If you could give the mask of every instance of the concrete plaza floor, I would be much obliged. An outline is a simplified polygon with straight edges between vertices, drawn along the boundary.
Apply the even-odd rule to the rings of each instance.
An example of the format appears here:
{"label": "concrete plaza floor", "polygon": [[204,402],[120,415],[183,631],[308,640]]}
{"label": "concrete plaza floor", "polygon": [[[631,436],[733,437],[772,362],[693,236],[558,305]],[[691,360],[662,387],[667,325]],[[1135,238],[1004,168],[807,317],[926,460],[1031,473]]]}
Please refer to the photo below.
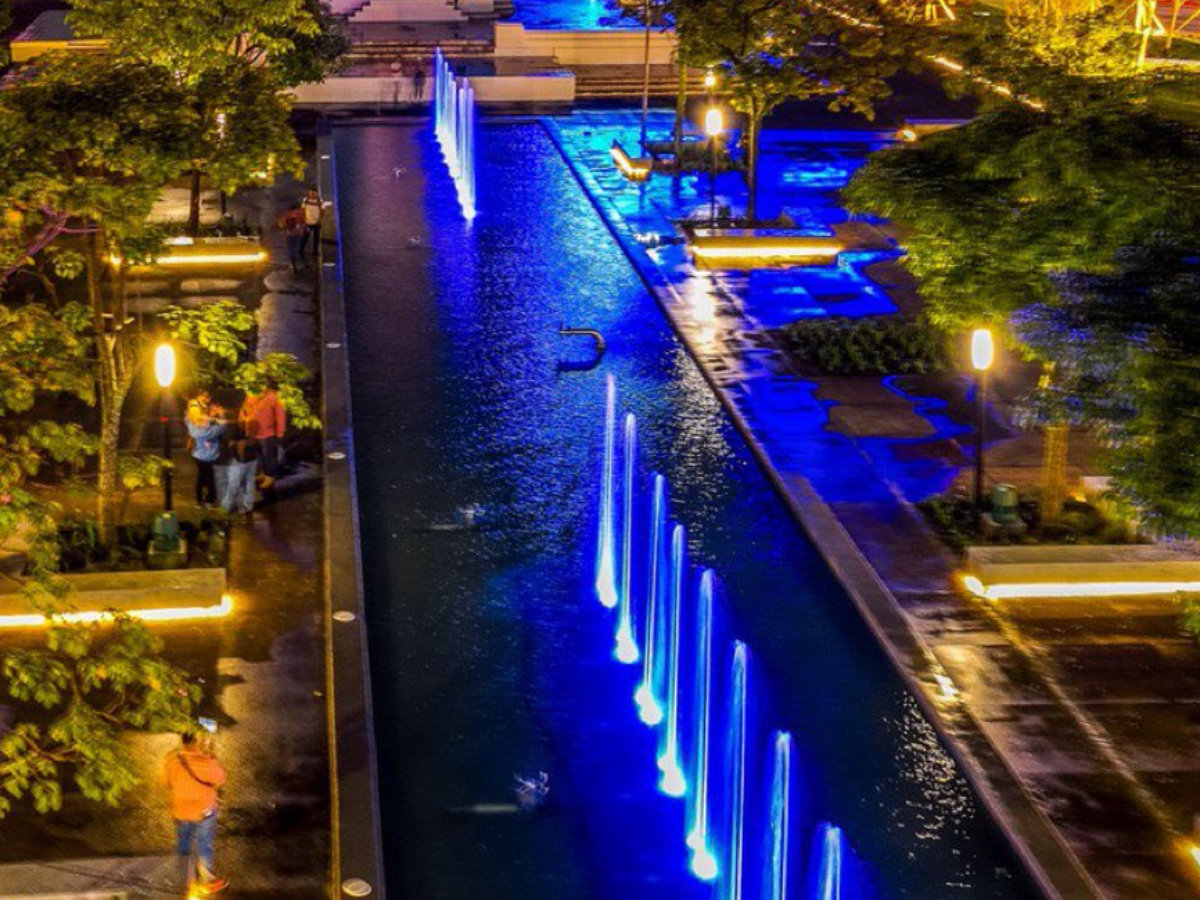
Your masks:
{"label": "concrete plaza floor", "polygon": [[[317,441],[297,445],[298,466],[279,483],[276,499],[255,512],[250,522],[233,522],[229,534],[229,583],[236,610],[227,619],[153,627],[166,641],[166,653],[195,676],[205,693],[200,712],[219,721],[218,754],[229,773],[217,845],[217,868],[231,879],[228,898],[319,898],[327,895],[330,869],[330,791],[325,688],[322,488],[321,471],[313,456]],[[183,888],[172,852],[174,835],[161,782],[162,758],[179,744],[174,735],[138,735],[131,738],[142,782],[114,809],[68,794],[63,811],[42,817],[24,807],[0,822],[0,898],[93,892],[132,898],[182,897]],[[291,273],[274,218],[302,193],[303,185],[286,178],[270,190],[238,196],[230,211],[258,225],[273,258],[262,273],[205,273],[201,276],[142,281],[135,294],[149,310],[168,301],[201,304],[226,295],[252,305],[258,322],[257,353],[287,350],[312,365],[316,334],[315,265],[299,275]],[[123,445],[157,452],[158,438],[149,398],[135,393],[130,402]],[[184,518],[202,518],[194,503],[194,467],[176,438],[176,508]],[[160,488],[135,493],[126,514],[130,521],[147,519],[160,507]],[[170,219],[178,210],[180,195],[171,192],[160,214]],[[68,508],[89,503],[88,497],[66,493],[59,497]],[[5,637],[0,652],[15,641],[38,639],[30,634]],[[215,197],[208,196],[205,216],[215,216]]]}

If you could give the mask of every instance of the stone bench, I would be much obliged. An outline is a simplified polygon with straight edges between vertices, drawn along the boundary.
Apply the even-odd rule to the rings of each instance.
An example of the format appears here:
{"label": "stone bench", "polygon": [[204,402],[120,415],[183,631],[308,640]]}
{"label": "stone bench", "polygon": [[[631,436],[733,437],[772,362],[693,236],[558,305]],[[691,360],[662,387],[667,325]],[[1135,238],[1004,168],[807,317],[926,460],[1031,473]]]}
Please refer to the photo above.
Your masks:
{"label": "stone bench", "polygon": [[[220,618],[232,612],[232,600],[227,593],[226,570],[222,568],[193,568],[161,571],[93,572],[61,575],[71,589],[65,601],[73,610],[72,615],[83,620],[96,620],[109,610],[123,611],[146,621],[163,621]],[[42,616],[32,612],[20,591],[23,580],[16,578],[0,579],[0,627],[36,626],[45,623]]]}
{"label": "stone bench", "polygon": [[973,595],[1007,603],[1021,603],[1032,600],[1065,600],[1077,603],[1100,598],[1121,598],[1173,606],[1179,593],[1200,591],[1200,553],[1154,544],[1116,544],[1107,545],[980,546],[968,548],[962,578],[963,586]]}

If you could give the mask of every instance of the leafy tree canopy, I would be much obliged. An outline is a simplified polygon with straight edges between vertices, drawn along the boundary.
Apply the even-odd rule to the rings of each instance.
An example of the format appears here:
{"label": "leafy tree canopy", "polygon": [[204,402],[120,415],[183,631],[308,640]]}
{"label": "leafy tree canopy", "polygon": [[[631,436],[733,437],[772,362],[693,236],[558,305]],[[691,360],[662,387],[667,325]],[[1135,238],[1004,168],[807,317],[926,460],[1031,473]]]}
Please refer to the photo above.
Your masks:
{"label": "leafy tree canopy", "polygon": [[965,126],[923,139],[918,145],[876,153],[856,175],[844,193],[851,210],[885,215],[899,225],[907,251],[905,264],[918,279],[932,319],[944,327],[958,330],[987,318],[1002,320],[1029,303],[1052,301],[1057,292],[1051,276],[1064,271],[1104,271],[1120,247],[1145,242],[1154,235],[1193,234],[1200,220],[1200,140],[1195,133],[1141,109],[1118,105],[1045,112],[1008,103]]}
{"label": "leafy tree canopy", "polygon": [[284,54],[293,49],[294,35],[315,35],[318,26],[306,8],[305,0],[174,0],[166,5],[158,0],[72,0],[71,22],[78,32],[106,37],[118,56],[162,65],[191,82],[210,69],[223,69],[231,55],[257,63],[268,55]]}

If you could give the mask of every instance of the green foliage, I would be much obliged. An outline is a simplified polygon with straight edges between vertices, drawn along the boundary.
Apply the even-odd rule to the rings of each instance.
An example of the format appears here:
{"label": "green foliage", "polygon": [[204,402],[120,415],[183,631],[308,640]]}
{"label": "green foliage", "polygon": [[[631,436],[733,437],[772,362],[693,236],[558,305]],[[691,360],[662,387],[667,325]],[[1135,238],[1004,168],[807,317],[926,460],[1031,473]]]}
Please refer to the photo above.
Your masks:
{"label": "green foliage", "polygon": [[268,377],[278,381],[280,398],[287,410],[291,424],[298,428],[319,428],[320,422],[307,397],[303,387],[311,381],[311,372],[291,354],[281,353],[266,354],[262,360],[242,361],[247,349],[245,339],[255,325],[254,316],[237,301],[220,301],[196,308],[168,307],[161,313],[174,339],[217,360],[221,365],[211,375],[243,391],[258,393],[264,390]]}
{"label": "green foliage", "polygon": [[947,335],[927,320],[890,315],[854,319],[844,318],[806,319],[791,324],[782,329],[785,342],[795,356],[821,373],[833,375],[856,374],[886,375],[891,374],[922,374],[950,369],[950,347]]}
{"label": "green foliage", "polygon": [[0,817],[10,812],[13,802],[29,796],[39,813],[61,808],[64,784],[70,777],[86,798],[114,805],[138,782],[133,757],[121,733],[128,728],[149,731],[183,730],[191,727],[192,714],[200,693],[183,672],[161,657],[162,642],[141,623],[118,612],[109,623],[78,624],[56,620],[47,628],[45,647],[10,650],[0,662],[0,675],[10,696],[31,711],[27,718],[0,737]]}
{"label": "green foliage", "polygon": [[286,53],[293,48],[292,34],[311,35],[318,29],[302,0],[177,0],[166,7],[155,0],[71,0],[70,22],[78,32],[107,38],[117,56],[154,64],[179,73],[184,81],[192,84],[205,72],[224,69],[230,57],[240,57],[251,63],[259,63],[264,57]]}
{"label": "green foliage", "polygon": [[1106,446],[1104,457],[1113,480],[1114,494],[1149,527],[1165,533],[1200,534],[1200,426],[1195,414],[1196,397],[1200,395],[1200,322],[1193,301],[1200,289],[1200,267],[1189,244],[1157,243],[1146,247],[1125,249],[1117,255],[1115,271],[1098,274],[1075,273],[1058,279],[1059,295],[1051,302],[1030,308],[1015,319],[1016,334],[1040,356],[1056,360],[1054,381],[1033,397],[1036,411],[1066,409],[1070,418],[1088,421],[1100,430]]}
{"label": "green foliage", "polygon": [[1052,301],[1057,292],[1052,278],[1057,271],[1105,270],[1119,247],[1146,241],[1156,234],[1192,235],[1200,223],[1200,141],[1195,134],[1144,110],[1116,105],[1048,113],[1011,105],[985,115],[963,127],[922,139],[917,146],[875,153],[843,193],[851,210],[888,216],[904,231],[907,254],[903,264],[918,278],[931,320],[948,329],[963,329],[987,318],[1003,320],[1028,304]]}
{"label": "green foliage", "polygon": [[1180,625],[1183,630],[1194,637],[1200,639],[1200,595],[1182,593],[1178,595],[1181,609]]}
{"label": "green foliage", "polygon": [[304,386],[311,381],[311,373],[293,355],[282,353],[269,353],[261,361],[249,362],[240,366],[234,376],[234,383],[239,389],[252,393],[260,393],[266,389],[267,378],[273,378],[279,385],[279,396],[286,410],[291,426],[302,429],[319,428],[322,424],[309,402]]}
{"label": "green foliage", "polygon": [[[0,205],[5,210],[0,226],[0,279],[21,267],[63,234],[103,231],[119,235],[140,230],[164,183],[180,174],[188,164],[187,146],[179,139],[194,127],[185,92],[166,70],[131,62],[115,62],[97,55],[85,54],[68,57],[48,57],[33,76],[0,92],[0,181]],[[79,273],[81,257],[61,252],[52,259],[65,276]]]}
{"label": "green foliage", "polygon": [[246,349],[245,338],[255,325],[253,314],[237,300],[221,300],[195,308],[169,306],[160,313],[160,318],[167,324],[172,338],[189,346],[206,352],[215,358],[231,365],[237,362]]}
{"label": "green foliage", "polygon": [[305,9],[317,27],[315,31],[301,31],[294,27],[280,28],[281,36],[291,41],[291,49],[271,57],[271,67],[281,83],[287,86],[295,86],[306,83],[319,82],[345,68],[351,46],[346,19],[334,14],[328,3],[321,0],[305,0]]}
{"label": "green foliage", "polygon": [[875,102],[891,93],[885,80],[900,64],[895,52],[878,31],[855,27],[823,6],[798,4],[782,0],[694,0],[676,5],[675,14],[679,24],[680,53],[692,64],[714,64],[725,70],[724,89],[731,105],[750,119],[746,134],[747,168],[750,191],[747,218],[754,219],[758,158],[758,135],[763,119],[783,101],[825,97],[831,110],[849,109],[872,118]]}

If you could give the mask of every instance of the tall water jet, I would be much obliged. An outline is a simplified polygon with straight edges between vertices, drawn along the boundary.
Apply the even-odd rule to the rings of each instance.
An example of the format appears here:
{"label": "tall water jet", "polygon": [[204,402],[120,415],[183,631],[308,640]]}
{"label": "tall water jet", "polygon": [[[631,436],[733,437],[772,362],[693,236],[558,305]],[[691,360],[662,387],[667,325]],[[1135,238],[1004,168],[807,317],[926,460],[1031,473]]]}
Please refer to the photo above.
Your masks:
{"label": "tall water jet", "polygon": [[637,435],[636,430],[636,417],[631,413],[626,416],[624,434],[624,472],[623,495],[624,512],[623,519],[622,577],[618,601],[618,620],[616,628],[616,645],[615,656],[621,663],[632,664],[639,660],[639,650],[634,631],[632,616],[633,518],[636,472]]}
{"label": "tall water jet", "polygon": [[687,786],[679,756],[679,681],[681,646],[681,627],[685,564],[685,530],[683,525],[676,525],[671,535],[670,578],[667,599],[665,632],[666,712],[658,765],[662,775],[659,784],[659,789],[669,796],[680,797],[685,794]]}
{"label": "tall water jet", "polygon": [[748,685],[748,648],[744,642],[736,641],[733,649],[731,680],[730,715],[731,743],[730,748],[729,789],[730,824],[729,831],[729,864],[726,896],[731,900],[743,900],[743,875],[745,815]]}
{"label": "tall water jet", "polygon": [[657,726],[662,722],[664,713],[658,699],[660,684],[659,670],[661,655],[657,652],[662,585],[661,567],[666,511],[666,480],[660,473],[654,476],[647,581],[646,610],[643,629],[643,670],[641,682],[635,693],[635,700],[638,706],[640,719],[649,726]]}
{"label": "tall water jet", "polygon": [[828,823],[822,823],[818,829],[814,849],[817,856],[813,887],[810,893],[812,900],[842,900],[842,881],[844,861],[844,837],[841,829]]}
{"label": "tall water jet", "polygon": [[766,882],[762,896],[764,900],[786,900],[788,888],[788,859],[790,840],[790,811],[792,736],[786,732],[776,732],[773,745],[773,769],[769,809]]}
{"label": "tall water jet", "polygon": [[467,78],[459,79],[454,75],[449,62],[439,48],[434,53],[434,131],[456,189],[456,194],[464,217],[470,220],[476,216],[476,189],[474,159],[475,103],[474,92]]}
{"label": "tall water jet", "polygon": [[698,596],[695,700],[694,705],[694,765],[691,782],[694,786],[691,796],[690,827],[686,842],[692,853],[690,865],[692,871],[700,880],[711,881],[718,876],[718,865],[708,843],[709,759],[712,677],[713,589],[714,573],[706,568],[702,574]]}
{"label": "tall water jet", "polygon": [[615,577],[614,516],[614,481],[616,430],[615,398],[616,394],[614,377],[610,374],[607,379],[607,387],[602,477],[600,502],[597,571],[595,586],[597,597],[601,604],[610,609],[616,607],[618,601]]}

